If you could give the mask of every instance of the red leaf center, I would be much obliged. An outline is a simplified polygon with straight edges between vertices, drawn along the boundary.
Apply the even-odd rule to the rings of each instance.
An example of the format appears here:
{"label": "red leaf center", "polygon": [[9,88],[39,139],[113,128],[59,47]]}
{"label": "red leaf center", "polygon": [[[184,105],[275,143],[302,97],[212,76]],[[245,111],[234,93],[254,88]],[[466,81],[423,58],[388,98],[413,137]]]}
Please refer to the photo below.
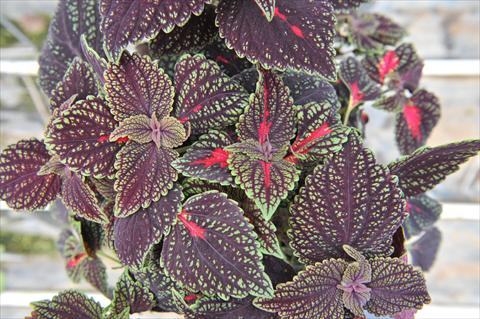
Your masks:
{"label": "red leaf center", "polygon": [[403,115],[413,138],[420,140],[422,139],[421,124],[422,117],[421,112],[421,111],[417,106],[413,105],[406,105],[403,111]]}
{"label": "red leaf center", "polygon": [[79,253],[68,260],[67,264],[67,268],[73,268],[77,266],[87,255],[86,253]]}
{"label": "red leaf center", "polygon": [[387,75],[395,70],[398,66],[400,62],[399,58],[397,56],[395,51],[391,50],[386,53],[383,58],[378,65],[379,75],[381,83],[383,84],[385,79]]}
{"label": "red leaf center", "polygon": [[215,148],[211,153],[209,157],[202,159],[197,160],[192,163],[192,164],[197,165],[203,165],[207,168],[217,164],[222,168],[224,168],[228,166],[227,159],[228,161],[229,154],[227,151],[221,148]]}
{"label": "red leaf center", "polygon": [[363,101],[364,95],[359,88],[357,82],[355,82],[350,85],[351,91],[352,109],[353,108],[357,106],[357,105]]}
{"label": "red leaf center", "polygon": [[205,236],[206,230],[198,225],[194,222],[187,219],[189,215],[186,211],[187,210],[182,210],[182,212],[178,215],[178,219],[182,222],[189,232],[192,237],[198,237],[204,240],[207,238]]}

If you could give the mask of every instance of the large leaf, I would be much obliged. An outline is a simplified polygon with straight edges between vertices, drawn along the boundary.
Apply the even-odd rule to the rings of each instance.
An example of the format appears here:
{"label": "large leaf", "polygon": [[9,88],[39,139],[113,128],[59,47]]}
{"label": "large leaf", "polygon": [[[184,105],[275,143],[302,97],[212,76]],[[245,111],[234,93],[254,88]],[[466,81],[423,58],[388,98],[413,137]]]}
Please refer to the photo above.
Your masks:
{"label": "large leaf", "polygon": [[410,197],[421,194],[431,189],[444,180],[449,175],[455,172],[459,169],[459,165],[465,162],[471,157],[477,155],[480,150],[480,140],[476,139],[455,143],[447,144],[433,148],[425,147],[419,149],[410,155],[404,156],[388,165],[391,173],[399,177],[399,186],[407,197]]}
{"label": "large leaf", "polygon": [[159,242],[163,235],[168,233],[177,215],[181,209],[181,203],[183,199],[183,195],[180,187],[174,187],[167,195],[154,202],[147,208],[141,209],[136,213],[124,218],[116,218],[114,226],[114,238],[115,249],[118,256],[124,265],[131,266],[140,267],[143,261],[153,244]]}
{"label": "large leaf", "polygon": [[229,152],[223,148],[233,143],[229,135],[223,132],[213,130],[201,136],[198,141],[193,144],[182,157],[174,161],[172,165],[184,175],[222,184],[223,185],[228,185],[232,183],[232,179],[228,167],[228,162]]}
{"label": "large leaf", "polygon": [[235,202],[229,200],[225,194],[212,191],[190,197],[186,202],[181,213],[177,215],[177,222],[171,232],[164,240],[161,261],[167,273],[179,283],[191,289],[201,291],[207,294],[218,294],[223,296],[244,297],[249,294],[259,296],[271,295],[272,289],[271,282],[264,272],[259,249],[254,231],[243,215],[242,211]]}
{"label": "large leaf", "polygon": [[403,154],[410,154],[418,148],[424,145],[438,121],[440,117],[440,105],[436,96],[431,93],[424,90],[418,90],[403,107],[403,112],[397,114],[396,119],[395,134],[396,132],[396,141],[400,151]]}
{"label": "large leaf", "polygon": [[332,7],[330,1],[316,0],[276,0],[273,19],[269,22],[265,17],[263,11],[250,0],[225,0],[220,2],[217,11],[217,20],[220,36],[225,39],[227,46],[234,48],[237,54],[242,57],[246,56],[252,63],[258,62],[267,69],[273,67],[282,69],[291,68],[316,73],[330,80],[335,80],[335,66],[333,58],[335,54],[333,47],[335,20]]}
{"label": "large leaf", "polygon": [[141,207],[146,208],[153,202],[158,201],[161,197],[166,195],[177,179],[177,171],[170,165],[178,156],[177,152],[173,150],[165,148],[159,148],[152,142],[145,144],[141,144],[134,142],[129,142],[117,155],[115,163],[116,175],[116,179],[114,187],[117,193],[115,201],[115,214],[117,217],[124,218],[138,211]]}
{"label": "large leaf", "polygon": [[5,201],[9,206],[15,209],[24,209],[33,210],[45,207],[49,203],[55,199],[61,190],[61,179],[57,174],[38,175],[37,171],[50,160],[50,156],[47,151],[43,142],[36,139],[22,140],[5,148],[0,155],[0,199]]}
{"label": "large leaf", "polygon": [[292,248],[300,260],[310,264],[331,257],[345,257],[342,246],[346,244],[367,255],[389,255],[392,251],[392,236],[400,226],[405,216],[405,203],[402,192],[397,186],[397,179],[389,174],[386,168],[376,163],[372,152],[363,147],[360,138],[353,132],[349,137],[349,142],[344,145],[343,150],[333,156],[323,165],[319,165],[307,179],[304,187],[300,192],[291,208],[291,230],[289,234]]}
{"label": "large leaf", "polygon": [[304,105],[311,102],[325,103],[330,102],[333,108],[339,109],[340,107],[337,95],[335,89],[331,84],[320,77],[315,76],[304,73],[294,72],[289,72],[283,75],[283,80],[285,84],[290,90],[290,94],[293,99],[295,105]]}
{"label": "large leaf", "polygon": [[442,239],[442,234],[437,227],[433,227],[424,232],[422,236],[410,245],[408,249],[411,256],[412,264],[421,268],[425,272],[430,270],[434,263],[440,247]]}
{"label": "large leaf", "polygon": [[50,96],[51,92],[62,79],[70,63],[76,56],[82,57],[80,38],[82,34],[95,50],[99,52],[102,46],[102,35],[98,30],[100,19],[97,0],[86,0],[82,1],[74,0],[64,0],[59,2],[55,15],[50,25],[49,33],[41,52],[39,60],[40,69],[39,74],[40,85],[45,93]]}
{"label": "large leaf", "polygon": [[168,33],[176,26],[183,26],[193,14],[198,15],[203,11],[205,3],[209,2],[209,0],[165,0],[161,1],[139,0],[133,0],[129,1],[121,0],[101,0],[100,5],[100,11],[103,18],[101,26],[101,30],[105,35],[105,47],[109,51],[113,58],[116,58],[121,50],[129,44],[135,43],[146,38],[153,38],[162,30]]}
{"label": "large leaf", "polygon": [[415,236],[419,234],[423,231],[429,228],[439,219],[442,212],[442,207],[440,203],[428,196],[424,194],[409,198],[407,201],[407,207],[408,215],[403,224],[404,231],[407,238]]}
{"label": "large leaf", "polygon": [[280,318],[275,314],[263,311],[252,304],[252,298],[250,297],[240,299],[232,298],[227,301],[217,297],[202,297],[194,306],[194,310],[191,314],[187,314],[187,319],[241,319],[245,318],[266,319],[275,319]]}
{"label": "large leaf", "polygon": [[35,319],[97,319],[102,317],[102,308],[100,304],[93,299],[88,297],[82,293],[74,290],[65,290],[57,295],[51,300],[38,301],[31,304],[35,314]]}
{"label": "large leaf", "polygon": [[371,298],[366,305],[366,309],[371,313],[377,316],[393,315],[404,310],[414,308],[421,309],[423,305],[430,302],[430,299],[422,272],[413,268],[413,266],[405,264],[401,259],[393,258],[377,258],[369,261],[372,269],[372,280],[368,285],[371,290]]}
{"label": "large leaf", "polygon": [[156,113],[159,119],[169,115],[172,109],[174,95],[175,93],[170,78],[148,57],[142,57],[135,53],[131,55],[124,51],[118,64],[110,64],[105,73],[105,90],[107,94],[107,99],[110,103],[111,111],[117,121],[121,121],[131,116],[143,114],[152,117],[153,113]]}
{"label": "large leaf", "polygon": [[84,175],[92,175],[97,178],[110,177],[114,175],[114,169],[113,164],[115,160],[115,156],[121,147],[119,143],[115,142],[109,142],[109,136],[115,127],[116,123],[107,106],[104,100],[100,98],[94,98],[85,100],[79,101],[64,112],[52,122],[46,134],[46,138],[45,142],[50,150],[59,156],[62,162],[74,171],[78,171]]}
{"label": "large leaf", "polygon": [[215,62],[206,59],[203,55],[198,54],[193,56],[185,55],[177,62],[175,69],[175,84],[177,95],[175,101],[175,113],[177,118],[183,123],[188,121],[191,125],[193,134],[204,132],[210,129],[220,128],[236,123],[239,116],[247,104],[248,95],[242,87],[223,73]]}
{"label": "large leaf", "polygon": [[346,269],[347,265],[346,261],[330,259],[314,265],[311,265],[294,277],[292,281],[277,285],[273,299],[258,298],[254,301],[256,305],[265,310],[278,313],[282,318],[289,319],[305,319],[309,318],[324,319],[344,319],[344,309],[342,299],[342,291],[336,287],[341,283],[343,273]]}
{"label": "large leaf", "polygon": [[250,99],[250,103],[245,112],[240,118],[237,128],[240,139],[245,141],[251,139],[258,141],[261,144],[268,142],[275,147],[282,147],[292,139],[294,134],[294,115],[293,100],[289,95],[289,90],[282,80],[280,76],[272,72],[266,71],[261,71],[255,94]]}

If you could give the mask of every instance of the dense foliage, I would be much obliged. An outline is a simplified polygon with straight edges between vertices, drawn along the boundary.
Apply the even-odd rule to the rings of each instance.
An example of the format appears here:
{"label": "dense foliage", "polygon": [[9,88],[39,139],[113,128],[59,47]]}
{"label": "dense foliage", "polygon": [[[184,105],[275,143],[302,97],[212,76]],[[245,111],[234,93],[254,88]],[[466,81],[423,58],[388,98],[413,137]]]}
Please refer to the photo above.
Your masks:
{"label": "dense foliage", "polygon": [[[74,289],[62,292],[52,299],[34,303],[31,318],[65,319],[129,318],[129,314],[147,311],[171,311],[185,314],[185,318],[262,318],[313,319],[362,318],[368,314],[408,319],[430,299],[422,272],[430,267],[441,236],[432,226],[442,213],[440,204],[425,194],[480,150],[479,139],[433,147],[423,146],[441,116],[437,97],[420,86],[423,63],[411,44],[400,43],[406,32],[388,17],[356,10],[366,0],[158,0],[61,0],[40,58],[40,84],[50,99],[51,117],[42,140],[32,138],[7,147],[0,155],[0,198],[17,210],[39,210],[59,197],[67,209],[68,225],[57,242],[72,281],[86,280],[112,300],[107,308]],[[373,152],[365,147],[366,103],[394,114],[396,141],[402,157],[386,166],[378,163]],[[109,286],[104,256],[114,253],[125,270],[114,287]],[[409,240],[412,259],[406,258]]]}

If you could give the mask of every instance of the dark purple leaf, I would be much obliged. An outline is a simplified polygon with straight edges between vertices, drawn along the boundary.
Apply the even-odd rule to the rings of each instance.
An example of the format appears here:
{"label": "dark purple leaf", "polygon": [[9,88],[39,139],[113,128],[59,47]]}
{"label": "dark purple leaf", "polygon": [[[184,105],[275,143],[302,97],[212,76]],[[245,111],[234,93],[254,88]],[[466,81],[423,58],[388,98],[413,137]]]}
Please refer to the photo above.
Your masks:
{"label": "dark purple leaf", "polygon": [[192,314],[187,315],[186,319],[242,319],[246,318],[257,319],[275,319],[279,318],[278,315],[263,311],[252,304],[253,299],[249,297],[241,299],[232,298],[227,301],[217,297],[203,297],[195,304],[195,308]]}
{"label": "dark purple leaf", "polygon": [[[143,114],[151,118],[154,112],[159,119],[169,115],[172,109],[174,96],[175,92],[170,79],[156,64],[151,61],[149,57],[142,57],[135,53],[131,55],[124,51],[118,64],[110,64],[104,75],[105,77],[105,89],[112,113],[117,121],[122,121],[131,116]],[[141,0],[135,0],[136,3]]]}
{"label": "dark purple leaf", "polygon": [[409,198],[407,201],[407,211],[409,214],[404,221],[403,226],[405,233],[406,237],[409,238],[417,235],[428,228],[430,228],[439,218],[442,212],[442,207],[440,203],[424,194]]}
{"label": "dark purple leaf", "polygon": [[347,266],[346,261],[330,259],[309,266],[303,271],[302,271],[289,282],[280,284],[276,288],[273,299],[257,298],[254,304],[265,310],[272,312],[277,312],[282,318],[295,319],[304,319],[308,318],[325,319],[344,319],[344,309],[342,299],[342,291],[336,288],[342,280],[342,276]]}
{"label": "dark purple leaf", "polygon": [[272,21],[273,18],[275,14],[275,8],[276,10],[275,4],[276,0],[255,0],[255,1],[259,7],[263,12],[266,18],[269,22]]}
{"label": "dark purple leaf", "polygon": [[440,105],[437,97],[431,93],[424,90],[420,90],[415,93],[403,107],[403,111],[397,114],[396,119],[395,134],[396,132],[396,141],[400,151],[403,154],[410,154],[418,148],[424,145],[427,139],[436,125],[440,117]]}
{"label": "dark purple leaf", "polygon": [[43,142],[36,139],[22,140],[12,145],[7,146],[0,154],[0,199],[5,201],[12,208],[33,210],[43,208],[57,197],[61,189],[61,177],[55,174],[39,175],[36,173],[51,159]]}
{"label": "dark purple leaf", "polygon": [[149,43],[151,52],[154,56],[159,57],[166,55],[177,55],[186,52],[198,51],[203,48],[208,44],[212,42],[218,31],[215,25],[215,8],[211,6],[206,6],[204,12],[199,16],[193,16],[184,26],[173,29],[173,31],[168,33],[160,32],[150,44]]}
{"label": "dark purple leaf", "polygon": [[222,184],[223,185],[230,185],[233,181],[229,170],[227,160],[230,153],[223,148],[234,143],[228,134],[218,131],[213,130],[208,133],[200,136],[199,140],[192,145],[182,157],[173,162],[173,166],[184,175]]}
{"label": "dark purple leaf", "polygon": [[255,240],[256,235],[244,216],[242,211],[234,201],[228,199],[225,194],[212,191],[190,197],[186,202],[181,213],[177,215],[177,222],[169,235],[164,239],[161,262],[165,269],[166,273],[180,284],[195,291],[199,290],[206,294],[218,294],[223,296],[244,297],[248,295],[261,296],[270,295],[273,291],[269,278],[264,272],[259,247]]}
{"label": "dark purple leaf", "polygon": [[82,293],[74,290],[66,290],[54,296],[52,300],[46,300],[34,302],[31,305],[36,315],[35,319],[97,319],[102,317],[102,308],[100,304],[93,299],[88,297]]}
{"label": "dark purple leaf", "polygon": [[441,232],[435,227],[429,229],[418,239],[410,245],[408,249],[412,260],[412,264],[421,268],[425,272],[429,271],[433,265],[439,250],[442,238]]}
{"label": "dark purple leaf", "polygon": [[102,86],[106,83],[103,75],[105,70],[106,70],[108,65],[106,60],[93,48],[90,45],[83,34],[80,39],[81,43],[80,43],[83,55],[86,61],[90,66],[93,70],[99,82]]}
{"label": "dark purple leaf", "polygon": [[251,62],[259,62],[264,68],[291,68],[316,73],[330,80],[335,80],[335,67],[333,59],[334,55],[333,44],[335,21],[332,7],[329,1],[315,0],[276,0],[273,19],[269,22],[263,11],[250,0],[230,0],[221,1],[217,9],[217,20],[220,36],[226,40],[227,46],[233,48],[240,57],[246,56]]}
{"label": "dark purple leaf", "polygon": [[121,140],[113,143],[109,142],[109,136],[115,128],[116,122],[110,112],[105,101],[101,98],[97,97],[92,99],[83,100],[78,102],[60,114],[51,124],[46,134],[46,138],[45,142],[50,150],[59,156],[62,162],[74,171],[78,171],[84,175],[93,176],[97,178],[112,177],[114,173],[114,169],[113,164],[115,160],[115,156],[119,149]]}
{"label": "dark purple leaf", "polygon": [[[252,64],[246,59],[238,56],[237,55],[234,50],[230,49],[226,46],[225,41],[217,36],[212,43],[207,46],[204,50],[204,53],[207,58],[214,61],[218,63],[223,72],[229,76],[233,76],[240,73],[244,70],[252,68]],[[255,70],[255,73],[259,74]]]}
{"label": "dark purple leaf", "polygon": [[130,314],[151,310],[155,304],[154,300],[155,298],[153,294],[149,290],[149,289],[131,277],[127,269],[125,270],[116,285],[114,292],[114,297],[111,306],[111,315],[109,318],[115,319],[127,309]]}
{"label": "dark purple leaf", "polygon": [[399,176],[399,185],[406,197],[412,197],[423,193],[431,189],[444,180],[449,175],[455,172],[459,169],[459,165],[465,162],[471,157],[477,155],[480,150],[480,139],[468,140],[456,143],[447,144],[431,148],[425,147],[419,149],[410,155],[402,157],[396,161],[389,164],[388,166],[392,174]]}
{"label": "dark purple leaf", "polygon": [[96,289],[102,293],[108,298],[111,298],[111,291],[108,286],[107,279],[106,267],[101,260],[97,258],[87,257],[80,265],[81,272],[83,277]]}
{"label": "dark purple leaf", "polygon": [[97,0],[86,0],[82,1],[72,0],[64,0],[59,2],[55,15],[50,25],[48,36],[40,55],[39,62],[40,67],[39,74],[40,85],[45,93],[50,96],[51,92],[62,79],[67,70],[68,66],[75,57],[82,57],[80,38],[82,34],[95,50],[100,51],[102,47],[102,35],[98,30],[100,19]]}
{"label": "dark purple leaf", "polygon": [[287,282],[292,280],[296,272],[293,267],[282,259],[273,256],[265,255],[263,261],[265,266],[265,270],[270,278],[274,286],[277,286],[278,284]]}
{"label": "dark purple leaf", "polygon": [[358,7],[363,3],[365,3],[369,1],[370,0],[331,0],[332,4],[337,11],[347,12]]}
{"label": "dark purple leaf", "polygon": [[[84,249],[87,254],[91,257],[96,258],[96,252],[101,249],[102,244],[104,240],[104,236],[103,225],[98,223],[92,222],[85,219],[80,219],[80,231]],[[109,217],[103,209],[102,211],[108,219]]]}
{"label": "dark purple leaf", "polygon": [[192,127],[192,132],[195,134],[205,132],[210,129],[216,129],[235,124],[246,105],[248,101],[248,94],[237,82],[232,80],[221,71],[219,67],[215,62],[208,60],[202,55],[197,55],[192,56],[184,55],[177,63],[175,69],[175,84],[177,95],[175,101],[175,112],[176,116],[182,123],[189,122]]}
{"label": "dark purple leaf", "polygon": [[392,236],[400,226],[405,216],[405,203],[402,192],[397,186],[397,179],[389,174],[387,169],[376,163],[372,152],[364,148],[360,139],[355,133],[350,133],[349,140],[340,152],[334,155],[323,165],[318,165],[313,174],[307,177],[305,186],[300,192],[291,208],[290,231],[291,246],[300,260],[308,264],[323,260],[330,257],[345,257],[342,246],[346,244],[367,255],[375,255],[388,256],[392,251]]}
{"label": "dark purple leaf", "polygon": [[304,105],[313,102],[324,103],[329,102],[335,110],[339,109],[340,107],[338,100],[337,94],[334,87],[328,82],[319,77],[303,73],[289,72],[282,77],[285,84],[290,90],[290,94],[294,101],[294,105]]}
{"label": "dark purple leaf", "polygon": [[88,65],[80,60],[80,58],[75,58],[69,66],[62,80],[58,83],[53,91],[52,90],[50,101],[50,107],[52,111],[61,107],[62,103],[63,103],[76,94],[75,100],[72,100],[71,103],[80,100],[86,99],[87,96],[92,95],[96,96],[98,94],[97,85],[93,72]]}
{"label": "dark purple leaf", "polygon": [[259,76],[258,72],[256,68],[250,68],[242,71],[232,76],[232,80],[234,80],[241,84],[243,88],[244,88],[250,93],[254,93],[256,89],[256,85],[258,81],[258,76]]}
{"label": "dark purple leaf", "polygon": [[121,50],[129,44],[136,43],[146,38],[153,38],[161,31],[169,32],[173,30],[175,26],[182,26],[189,20],[192,14],[198,15],[203,11],[204,6],[209,0],[166,0],[159,2],[154,2],[147,0],[133,0],[129,1],[121,0],[101,0],[100,5],[100,11],[103,18],[101,26],[101,30],[105,35],[105,46],[113,58],[116,58]]}
{"label": "dark purple leaf", "polygon": [[136,212],[141,208],[146,208],[153,202],[157,201],[163,196],[167,195],[168,191],[173,187],[173,183],[177,180],[177,171],[170,165],[178,156],[177,152],[173,150],[156,146],[155,143],[140,144],[135,142],[129,142],[117,155],[115,163],[116,175],[116,179],[114,187],[117,193],[115,203],[115,214],[117,217],[124,218]]}
{"label": "dark purple leaf", "polygon": [[124,265],[136,267],[140,267],[142,263],[152,246],[160,240],[164,234],[168,233],[177,215],[181,210],[181,203],[184,197],[182,193],[181,188],[177,186],[170,190],[166,196],[161,197],[158,201],[154,202],[147,208],[142,208],[137,212],[125,218],[116,218],[114,226],[114,238],[115,249],[118,256]]}

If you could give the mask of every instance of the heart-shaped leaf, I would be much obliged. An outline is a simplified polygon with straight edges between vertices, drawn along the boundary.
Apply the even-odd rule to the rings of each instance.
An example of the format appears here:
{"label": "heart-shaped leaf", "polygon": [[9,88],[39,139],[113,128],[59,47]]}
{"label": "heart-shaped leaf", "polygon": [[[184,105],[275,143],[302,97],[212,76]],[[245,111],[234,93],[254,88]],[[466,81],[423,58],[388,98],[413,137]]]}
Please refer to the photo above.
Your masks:
{"label": "heart-shaped leaf", "polygon": [[161,262],[169,276],[181,284],[195,291],[201,291],[206,294],[218,294],[223,296],[244,297],[248,295],[263,296],[272,294],[271,282],[264,272],[258,245],[255,240],[256,236],[251,226],[243,216],[243,212],[234,201],[228,199],[225,194],[212,191],[190,197],[186,202],[181,213],[177,215],[177,222],[169,235],[164,239]]}
{"label": "heart-shaped leaf", "polygon": [[429,228],[439,219],[442,212],[442,207],[440,203],[428,196],[424,194],[409,198],[407,201],[407,210],[409,214],[404,221],[403,226],[406,237],[409,238],[415,236],[419,234],[423,231]]}
{"label": "heart-shaped leaf", "polygon": [[113,176],[114,172],[113,164],[117,153],[121,147],[119,143],[115,142],[109,142],[109,136],[115,128],[116,122],[111,114],[109,109],[105,102],[102,98],[98,97],[80,101],[75,104],[60,114],[51,124],[46,135],[45,143],[47,144],[48,148],[60,157],[61,161],[74,171],[78,171],[84,175],[100,178]]}
{"label": "heart-shaped leaf", "polygon": [[34,319],[95,319],[102,318],[102,312],[103,310],[100,304],[93,299],[88,297],[82,293],[74,290],[65,290],[54,296],[52,300],[46,300],[34,302],[31,305],[34,310]]}
{"label": "heart-shaped leaf", "polygon": [[289,234],[291,246],[300,260],[308,264],[323,260],[330,257],[346,257],[342,246],[346,244],[367,255],[377,255],[388,256],[392,251],[392,236],[400,226],[405,216],[405,203],[402,192],[397,186],[397,179],[389,174],[386,168],[376,163],[372,152],[364,148],[360,139],[355,133],[350,133],[349,140],[340,152],[335,154],[323,165],[319,165],[307,179],[304,187],[300,192],[291,208],[291,230]]}
{"label": "heart-shaped leaf", "polygon": [[391,173],[399,177],[399,185],[405,195],[408,197],[419,195],[431,189],[441,182],[449,175],[455,172],[459,169],[459,165],[465,162],[471,157],[477,155],[480,150],[480,140],[467,140],[462,142],[447,144],[433,148],[425,147],[419,149],[410,155],[404,156],[388,165]]}
{"label": "heart-shaped leaf", "polygon": [[157,147],[153,142],[142,144],[134,142],[130,142],[119,151],[115,162],[116,178],[114,188],[117,193],[115,201],[115,214],[117,217],[124,218],[138,211],[141,207],[146,208],[153,202],[157,201],[163,196],[167,195],[168,191],[173,187],[173,183],[177,180],[177,171],[170,165],[178,156],[177,152],[170,149]]}
{"label": "heart-shaped leaf", "polygon": [[433,227],[424,232],[422,236],[410,245],[409,244],[408,250],[411,256],[412,264],[421,268],[423,272],[428,272],[430,270],[434,263],[440,247],[442,239],[442,234],[437,227]]}
{"label": "heart-shaped leaf", "polygon": [[36,139],[22,140],[5,148],[0,155],[0,199],[5,201],[12,208],[33,210],[43,208],[57,197],[61,189],[61,177],[55,174],[40,175],[36,173],[51,159],[43,142]]}
{"label": "heart-shaped leaf", "polygon": [[316,0],[276,0],[273,19],[269,21],[260,7],[248,0],[223,0],[217,8],[217,20],[220,36],[225,39],[227,46],[234,49],[241,58],[245,56],[253,63],[259,62],[265,68],[278,68],[282,69],[289,68],[316,73],[330,80],[336,80],[335,72],[333,42],[335,30],[335,19],[330,1]]}
{"label": "heart-shaped leaf", "polygon": [[193,56],[185,55],[177,62],[175,69],[175,85],[177,94],[175,102],[175,113],[177,118],[183,123],[188,121],[191,125],[193,134],[205,132],[210,129],[218,129],[236,123],[248,100],[248,95],[242,87],[223,73],[215,62],[206,59],[203,55],[198,54]]}
{"label": "heart-shaped leaf", "polygon": [[344,319],[344,309],[342,299],[342,291],[336,287],[341,283],[343,273],[346,269],[347,265],[345,261],[338,259],[330,259],[309,266],[294,277],[292,281],[280,284],[276,288],[273,299],[259,298],[255,299],[255,305],[267,311],[276,312],[283,318],[294,319],[312,318],[323,319]]}
{"label": "heart-shaped leaf", "polygon": [[168,233],[177,215],[181,209],[181,203],[184,197],[180,187],[175,187],[170,190],[166,196],[161,197],[158,201],[154,202],[147,208],[140,209],[139,211],[125,218],[116,218],[114,226],[114,243],[117,254],[123,264],[129,266],[140,267],[142,263],[153,244],[159,242],[163,235]]}

